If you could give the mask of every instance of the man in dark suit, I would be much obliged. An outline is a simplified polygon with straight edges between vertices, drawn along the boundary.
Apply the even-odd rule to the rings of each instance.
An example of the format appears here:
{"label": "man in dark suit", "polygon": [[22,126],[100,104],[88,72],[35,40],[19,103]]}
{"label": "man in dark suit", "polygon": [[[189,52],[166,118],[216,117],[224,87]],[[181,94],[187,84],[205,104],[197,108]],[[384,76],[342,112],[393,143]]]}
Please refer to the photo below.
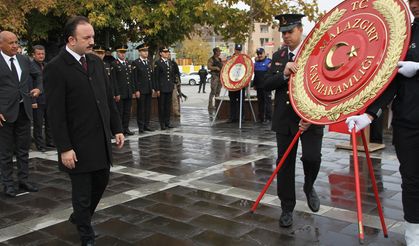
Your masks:
{"label": "man in dark suit", "polygon": [[[284,14],[276,17],[280,22],[280,30],[284,41],[287,46],[279,50],[273,54],[271,66],[265,78],[265,89],[271,90],[275,90],[275,105],[272,123],[272,130],[276,132],[278,155],[278,160],[280,160],[299,129],[304,132],[301,136],[302,148],[302,155],[301,160],[303,164],[305,177],[304,190],[309,208],[314,212],[318,211],[320,206],[320,202],[313,185],[320,169],[321,157],[321,149],[324,126],[316,126],[302,120],[299,117],[294,111],[290,102],[288,87],[289,76],[297,71],[298,67],[294,60],[295,56],[300,48],[302,43],[302,35],[303,31],[301,20],[304,15],[294,14]],[[278,196],[281,201],[282,212],[279,223],[281,227],[288,227],[292,225],[293,221],[292,213],[296,204],[295,185],[295,163],[298,144],[296,144],[290,153],[280,170],[277,177],[277,190]]]}
{"label": "man in dark suit", "polygon": [[124,142],[121,124],[106,71],[102,61],[96,55],[90,54],[94,45],[94,31],[87,18],[81,16],[77,16],[68,20],[64,28],[64,37],[67,44],[54,59],[48,63],[44,71],[44,82],[47,101],[47,111],[50,118],[52,131],[58,154],[59,169],[68,173],[72,184],[72,195],[73,213],[68,220],[75,224],[79,233],[82,245],[94,245],[94,233],[91,223],[91,219],[97,206],[108,183],[112,157],[111,134],[115,134],[116,145],[121,148]]}
{"label": "man in dark suit", "polygon": [[148,59],[148,46],[144,43],[136,47],[139,53],[140,57],[133,62],[133,79],[136,89],[135,95],[137,99],[137,122],[139,130],[139,133],[143,133],[145,131],[154,131],[149,127],[150,119],[151,107],[152,95],[154,92],[153,74],[152,67]]}
{"label": "man in dark suit", "polygon": [[[28,181],[28,166],[29,152],[31,136],[30,131],[32,116],[32,97],[38,97],[42,89],[42,78],[40,70],[35,67],[28,57],[17,54],[18,50],[18,39],[14,33],[7,31],[0,32],[0,47],[1,51],[0,64],[0,158],[1,176],[5,194],[10,197],[16,197],[16,191],[12,177],[13,171],[13,154],[15,151],[18,168],[19,187],[27,191],[35,192],[39,189]],[[33,89],[29,91],[30,77],[35,80],[37,86]]]}
{"label": "man in dark suit", "polygon": [[170,55],[169,48],[163,47],[159,49],[160,56],[161,58],[155,62],[154,72],[155,82],[155,86],[157,93],[159,97],[159,118],[162,131],[168,128],[173,128],[170,123],[170,118],[172,102],[172,95],[176,78],[175,70],[173,65],[169,59]]}
{"label": "man in dark suit", "polygon": [[[46,103],[45,94],[43,93],[32,103],[33,113],[33,137],[35,141],[36,148],[40,151],[44,152],[46,147],[54,148],[55,146],[53,143],[52,137],[51,130],[49,126],[48,118],[46,112]],[[34,65],[38,67],[38,69],[42,72],[46,64],[44,61],[45,59],[45,50],[44,46],[40,45],[34,45],[33,48],[33,61]],[[45,132],[45,139],[43,133],[43,127],[45,126],[44,134]]]}
{"label": "man in dark suit", "polygon": [[122,122],[123,130],[125,135],[134,135],[134,133],[129,130],[129,125],[133,95],[135,90],[135,85],[132,79],[131,69],[131,65],[126,59],[126,52],[128,47],[126,45],[122,45],[122,46],[116,49],[118,58],[111,63],[111,77],[113,81],[113,85],[115,90],[115,98]]}

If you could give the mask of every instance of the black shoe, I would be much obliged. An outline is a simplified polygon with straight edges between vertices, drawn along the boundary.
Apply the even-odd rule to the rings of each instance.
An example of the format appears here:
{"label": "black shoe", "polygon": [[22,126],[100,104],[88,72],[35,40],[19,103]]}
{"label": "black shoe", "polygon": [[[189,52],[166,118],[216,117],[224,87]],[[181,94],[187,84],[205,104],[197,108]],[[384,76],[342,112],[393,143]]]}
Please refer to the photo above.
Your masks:
{"label": "black shoe", "polygon": [[318,196],[314,188],[312,188],[311,192],[307,193],[306,192],[307,203],[310,209],[314,212],[318,212],[320,207],[320,201]]}
{"label": "black shoe", "polygon": [[74,214],[72,213],[69,217],[68,221],[73,224],[76,225],[75,219],[74,218]]}
{"label": "black shoe", "polygon": [[148,127],[144,127],[144,131],[150,131],[150,132],[154,131],[154,130]]}
{"label": "black shoe", "polygon": [[171,129],[169,128],[174,128],[172,125],[168,124],[164,127]]}
{"label": "black shoe", "polygon": [[161,130],[166,130],[166,127],[165,126],[161,126]]}
{"label": "black shoe", "polygon": [[85,246],[94,246],[95,244],[94,240],[90,240],[82,242],[82,244],[80,245]]}
{"label": "black shoe", "polygon": [[6,186],[8,187],[4,187],[4,192],[6,196],[11,197],[16,197],[17,194],[15,188],[12,186]]}
{"label": "black shoe", "polygon": [[144,133],[144,130],[140,129],[138,130],[139,134]]}
{"label": "black shoe", "polygon": [[124,135],[126,135],[130,136],[134,135],[134,133],[127,129],[127,130],[124,131]]}
{"label": "black shoe", "polygon": [[19,188],[29,192],[37,192],[39,188],[34,185],[28,182],[20,182],[19,184]]}
{"label": "black shoe", "polygon": [[203,93],[206,93],[204,90]]}
{"label": "black shoe", "polygon": [[293,223],[293,213],[288,211],[283,211],[280,217],[279,222],[280,227],[290,227]]}

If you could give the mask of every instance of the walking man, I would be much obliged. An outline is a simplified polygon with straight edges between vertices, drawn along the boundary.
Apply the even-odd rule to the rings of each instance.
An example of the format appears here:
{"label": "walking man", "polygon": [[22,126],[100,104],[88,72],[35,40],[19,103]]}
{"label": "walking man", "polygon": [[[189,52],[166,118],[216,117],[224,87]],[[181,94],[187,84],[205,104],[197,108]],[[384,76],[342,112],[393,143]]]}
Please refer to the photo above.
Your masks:
{"label": "walking man", "polygon": [[95,237],[91,222],[92,217],[97,206],[108,183],[112,157],[111,134],[115,135],[116,144],[119,149],[124,145],[124,138],[121,124],[106,71],[102,60],[95,55],[91,54],[94,43],[94,30],[88,19],[82,16],[77,16],[69,19],[64,28],[64,35],[66,46],[60,52],[46,67],[44,72],[45,78],[45,90],[47,98],[47,111],[51,121],[51,126],[58,153],[58,161],[60,170],[68,173],[71,180],[73,213],[68,220],[76,225],[82,245],[94,245]]}

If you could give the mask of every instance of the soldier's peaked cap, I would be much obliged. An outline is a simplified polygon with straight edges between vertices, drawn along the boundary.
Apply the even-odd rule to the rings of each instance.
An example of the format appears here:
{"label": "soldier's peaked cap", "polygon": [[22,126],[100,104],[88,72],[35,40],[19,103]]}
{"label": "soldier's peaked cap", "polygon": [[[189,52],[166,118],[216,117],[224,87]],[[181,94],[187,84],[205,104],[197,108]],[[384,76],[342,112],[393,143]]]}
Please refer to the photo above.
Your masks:
{"label": "soldier's peaked cap", "polygon": [[279,31],[282,32],[286,32],[292,30],[292,29],[300,24],[302,24],[302,18],[306,16],[302,14],[283,14],[275,16],[275,19],[279,20],[279,27],[280,25]]}

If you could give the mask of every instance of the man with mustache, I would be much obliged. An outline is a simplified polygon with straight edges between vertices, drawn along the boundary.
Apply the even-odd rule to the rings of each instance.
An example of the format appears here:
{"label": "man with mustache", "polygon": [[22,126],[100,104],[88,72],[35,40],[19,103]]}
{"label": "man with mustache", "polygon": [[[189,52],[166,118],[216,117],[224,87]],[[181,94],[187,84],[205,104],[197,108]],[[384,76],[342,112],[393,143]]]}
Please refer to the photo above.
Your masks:
{"label": "man with mustache", "polygon": [[94,245],[95,237],[91,222],[92,217],[97,206],[108,183],[112,158],[111,134],[115,135],[116,144],[119,149],[124,145],[124,138],[121,124],[106,70],[101,59],[91,52],[94,45],[94,30],[88,19],[82,16],[77,16],[69,19],[64,28],[64,36],[66,45],[56,57],[44,69],[44,83],[47,100],[47,112],[51,120],[51,125],[53,136],[58,152],[58,161],[60,170],[68,173],[71,180],[73,213],[68,220],[76,225],[82,245]]}

